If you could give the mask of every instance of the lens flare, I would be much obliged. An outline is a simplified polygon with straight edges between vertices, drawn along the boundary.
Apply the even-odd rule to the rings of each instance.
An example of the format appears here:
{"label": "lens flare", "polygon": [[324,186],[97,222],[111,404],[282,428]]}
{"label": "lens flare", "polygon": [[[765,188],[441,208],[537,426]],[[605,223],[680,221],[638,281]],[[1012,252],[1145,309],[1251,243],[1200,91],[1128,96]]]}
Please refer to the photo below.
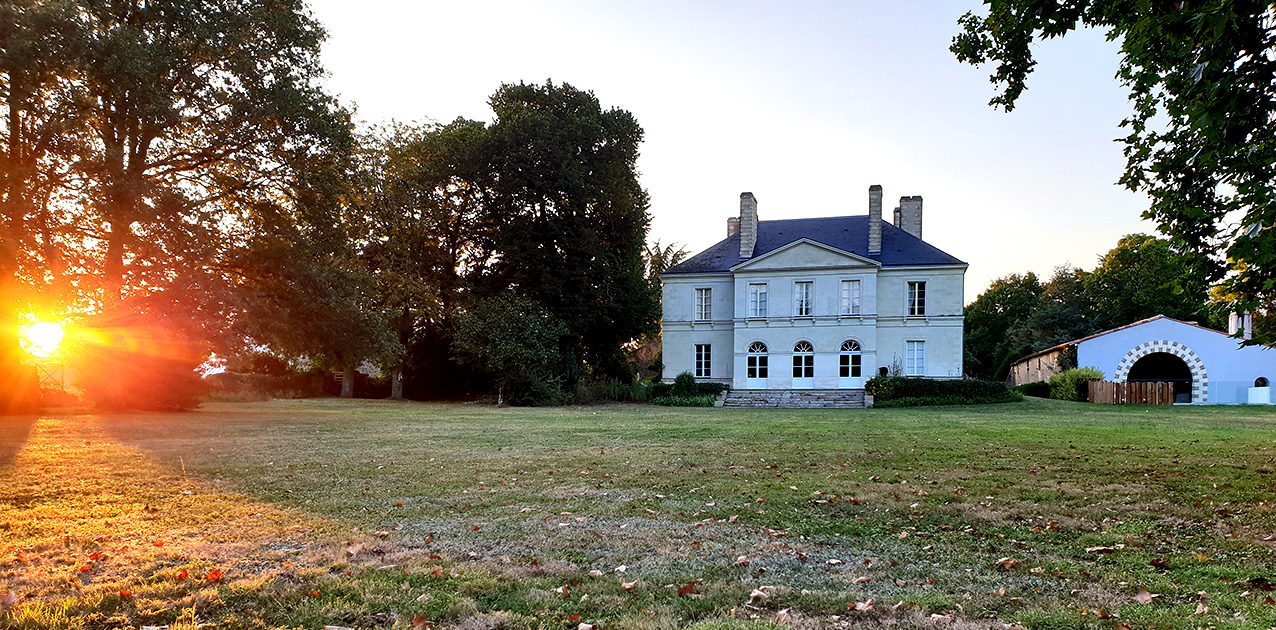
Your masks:
{"label": "lens flare", "polygon": [[64,332],[61,325],[55,322],[38,322],[26,328],[23,335],[22,344],[25,350],[33,356],[44,358],[48,357],[55,353],[64,336]]}

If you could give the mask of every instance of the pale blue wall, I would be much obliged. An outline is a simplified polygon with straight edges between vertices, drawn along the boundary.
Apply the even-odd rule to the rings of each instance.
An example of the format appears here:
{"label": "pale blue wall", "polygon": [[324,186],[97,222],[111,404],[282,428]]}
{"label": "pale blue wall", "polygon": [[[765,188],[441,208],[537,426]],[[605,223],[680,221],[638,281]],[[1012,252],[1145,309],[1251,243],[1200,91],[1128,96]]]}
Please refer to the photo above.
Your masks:
{"label": "pale blue wall", "polygon": [[1143,343],[1159,340],[1175,341],[1189,348],[1202,360],[1207,376],[1207,402],[1211,404],[1234,404],[1246,402],[1248,391],[1257,377],[1264,376],[1276,383],[1276,350],[1263,347],[1239,347],[1239,340],[1222,333],[1169,319],[1162,318],[1104,335],[1078,344],[1077,353],[1078,366],[1099,368],[1107,379],[1113,381],[1120,361],[1132,350]]}

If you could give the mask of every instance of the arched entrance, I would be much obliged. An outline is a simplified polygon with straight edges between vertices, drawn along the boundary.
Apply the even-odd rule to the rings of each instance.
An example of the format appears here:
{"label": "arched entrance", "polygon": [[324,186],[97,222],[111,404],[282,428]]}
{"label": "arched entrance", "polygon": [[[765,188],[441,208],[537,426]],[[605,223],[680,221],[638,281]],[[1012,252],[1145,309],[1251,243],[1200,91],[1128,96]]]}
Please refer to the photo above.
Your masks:
{"label": "arched entrance", "polygon": [[1120,362],[1113,377],[1115,381],[1135,382],[1158,381],[1174,382],[1176,402],[1208,402],[1208,379],[1203,362],[1190,348],[1178,342],[1164,340],[1148,341],[1133,348]]}
{"label": "arched entrance", "polygon": [[1169,382],[1173,384],[1175,398],[1175,402],[1192,402],[1192,377],[1191,372],[1186,363],[1180,357],[1164,352],[1154,352],[1139,359],[1132,365],[1126,378],[1126,382]]}

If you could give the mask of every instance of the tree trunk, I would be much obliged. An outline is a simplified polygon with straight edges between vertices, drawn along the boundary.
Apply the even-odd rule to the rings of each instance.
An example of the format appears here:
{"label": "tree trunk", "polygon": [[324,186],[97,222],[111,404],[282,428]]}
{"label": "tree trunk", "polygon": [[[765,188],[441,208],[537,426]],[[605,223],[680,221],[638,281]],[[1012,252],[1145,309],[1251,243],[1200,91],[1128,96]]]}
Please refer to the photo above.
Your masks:
{"label": "tree trunk", "polygon": [[354,365],[348,365],[342,368],[342,380],[340,398],[353,398],[354,393],[355,369]]}
{"label": "tree trunk", "polygon": [[403,376],[402,367],[395,369],[391,376],[391,399],[399,400],[403,400]]}

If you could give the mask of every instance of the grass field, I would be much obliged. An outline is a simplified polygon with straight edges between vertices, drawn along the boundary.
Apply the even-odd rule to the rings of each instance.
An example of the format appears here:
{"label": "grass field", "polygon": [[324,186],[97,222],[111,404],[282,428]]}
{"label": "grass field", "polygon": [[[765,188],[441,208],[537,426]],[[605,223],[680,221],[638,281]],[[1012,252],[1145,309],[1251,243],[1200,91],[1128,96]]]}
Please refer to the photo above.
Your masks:
{"label": "grass field", "polygon": [[193,414],[0,418],[0,628],[378,627],[561,628],[769,627],[1104,628],[1270,628],[1276,619],[1276,411],[1266,409],[1105,407],[1031,399],[997,406],[850,411],[674,409],[644,406],[502,409],[483,406],[323,400],[208,405]]}

